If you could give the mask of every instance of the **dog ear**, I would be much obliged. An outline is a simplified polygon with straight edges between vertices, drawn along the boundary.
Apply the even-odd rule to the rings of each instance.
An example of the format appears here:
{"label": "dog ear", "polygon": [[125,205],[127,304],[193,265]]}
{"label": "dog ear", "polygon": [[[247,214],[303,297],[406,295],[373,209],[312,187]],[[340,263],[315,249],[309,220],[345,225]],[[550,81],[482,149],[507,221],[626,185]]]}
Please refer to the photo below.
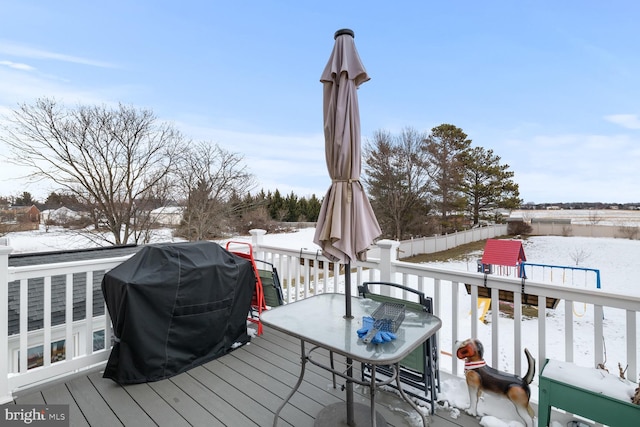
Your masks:
{"label": "dog ear", "polygon": [[481,358],[483,358],[484,350],[482,343],[477,339],[474,340],[474,341],[478,355]]}

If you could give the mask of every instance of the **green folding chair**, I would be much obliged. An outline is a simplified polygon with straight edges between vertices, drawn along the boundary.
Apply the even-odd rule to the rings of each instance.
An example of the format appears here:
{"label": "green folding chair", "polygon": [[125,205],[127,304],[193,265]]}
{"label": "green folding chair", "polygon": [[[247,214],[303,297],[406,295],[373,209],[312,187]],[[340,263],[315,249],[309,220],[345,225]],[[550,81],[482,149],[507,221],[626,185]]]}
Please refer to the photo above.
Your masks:
{"label": "green folding chair", "polygon": [[255,260],[258,273],[262,284],[265,303],[268,307],[276,307],[284,304],[283,293],[277,270],[272,263],[258,259]]}
{"label": "green folding chair", "polygon": [[[429,402],[431,415],[435,412],[435,403],[437,399],[437,394],[440,389],[440,380],[438,364],[438,352],[437,337],[434,335],[400,362],[400,381],[416,390],[422,391],[422,393],[415,392],[410,388],[403,388],[404,392],[424,401]],[[391,302],[405,304],[406,308],[419,311],[423,310],[433,315],[433,299],[425,296],[423,292],[397,284],[385,282],[365,282],[358,288],[360,296],[381,302]],[[371,286],[378,286],[380,290],[384,287],[395,288],[414,295],[412,299],[396,298],[371,291]],[[391,366],[376,366],[376,376],[380,374],[389,377],[393,374]],[[363,362],[361,371],[363,380],[371,377],[371,366]]]}

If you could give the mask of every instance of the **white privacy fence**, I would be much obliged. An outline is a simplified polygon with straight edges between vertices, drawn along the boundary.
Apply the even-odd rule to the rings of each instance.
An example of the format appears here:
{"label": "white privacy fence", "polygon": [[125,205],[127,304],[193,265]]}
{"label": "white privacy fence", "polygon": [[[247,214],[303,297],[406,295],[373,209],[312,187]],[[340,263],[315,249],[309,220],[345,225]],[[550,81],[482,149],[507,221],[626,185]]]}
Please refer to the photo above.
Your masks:
{"label": "white privacy fence", "polygon": [[[592,367],[602,363],[615,371],[618,362],[626,369],[627,379],[638,381],[638,357],[640,297],[607,293],[599,290],[567,287],[530,280],[430,267],[418,264],[398,261],[398,241],[381,240],[366,262],[353,262],[351,271],[352,293],[357,296],[357,285],[365,281],[389,281],[418,289],[434,299],[434,313],[442,319],[443,326],[437,335],[441,352],[440,369],[462,376],[463,363],[453,356],[456,342],[470,337],[479,338],[485,346],[485,359],[495,368],[522,375],[526,369],[523,349],[528,347],[540,365],[547,357]],[[10,248],[0,247],[0,303],[4,309],[0,312],[0,400],[9,402],[16,391],[106,362],[111,348],[111,326],[97,282],[103,273],[124,261],[126,257],[21,267],[7,267]],[[332,263],[315,251],[286,249],[262,244],[263,230],[251,230],[255,258],[274,263],[283,284],[286,303],[290,303],[319,293],[334,292],[344,293],[345,266]],[[490,289],[492,311],[485,319],[479,304],[479,288]],[[538,300],[534,314],[521,304],[524,296]],[[33,307],[33,294],[41,288],[41,308]],[[499,292],[511,293],[513,303],[500,302]],[[560,300],[555,309],[546,308],[547,297]],[[52,292],[53,282],[63,287],[65,292]],[[43,314],[33,327],[34,310]],[[77,297],[77,287],[84,287],[82,299]],[[10,285],[19,295],[9,298]],[[30,282],[43,282],[34,288]],[[8,309],[11,303],[11,323]]]}
{"label": "white privacy fence", "polygon": [[[399,242],[398,249],[399,254],[398,258],[405,258],[421,254],[427,254],[444,251],[461,245],[506,235],[507,233],[507,224],[495,224],[442,235],[436,235],[428,237],[419,237],[413,238]],[[373,249],[370,254],[373,258],[378,256],[377,250]]]}

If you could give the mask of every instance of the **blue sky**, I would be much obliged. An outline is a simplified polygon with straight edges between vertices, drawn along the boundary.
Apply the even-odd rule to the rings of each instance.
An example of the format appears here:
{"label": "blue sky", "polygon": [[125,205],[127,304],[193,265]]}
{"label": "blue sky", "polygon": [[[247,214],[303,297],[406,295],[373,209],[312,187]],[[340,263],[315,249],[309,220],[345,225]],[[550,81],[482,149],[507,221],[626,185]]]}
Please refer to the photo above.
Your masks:
{"label": "blue sky", "polygon": [[[638,53],[640,4],[634,0],[498,1],[357,1],[332,3],[311,1],[125,1],[95,2],[63,0],[57,2],[0,0],[0,114],[6,114],[22,103],[31,103],[39,97],[52,97],[68,105],[121,103],[152,109],[161,120],[171,122],[190,139],[210,141],[243,155],[260,188],[323,197],[329,185],[323,150],[321,73],[332,50],[334,31],[344,27],[354,29],[356,46],[371,79],[359,89],[363,141],[369,140],[377,129],[399,134],[405,126],[426,132],[445,122],[461,128],[477,146],[493,150],[514,173],[524,202],[564,202],[577,201],[640,202],[640,57]],[[43,199],[52,188],[42,184],[26,184],[21,171],[6,165],[0,169],[0,195],[19,194],[25,190]]]}

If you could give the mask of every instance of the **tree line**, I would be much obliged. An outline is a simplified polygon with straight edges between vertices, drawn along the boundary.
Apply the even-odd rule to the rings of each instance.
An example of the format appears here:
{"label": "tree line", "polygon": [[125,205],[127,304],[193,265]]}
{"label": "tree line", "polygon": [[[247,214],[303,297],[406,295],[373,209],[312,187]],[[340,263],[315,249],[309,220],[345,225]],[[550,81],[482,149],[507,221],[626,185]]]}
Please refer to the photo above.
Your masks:
{"label": "tree line", "polygon": [[[218,237],[226,233],[246,233],[253,228],[260,228],[272,232],[278,232],[282,227],[282,223],[307,222],[316,222],[321,206],[321,201],[314,194],[309,197],[299,197],[292,192],[283,197],[279,190],[272,191],[263,189],[254,195],[250,193],[241,198],[234,196],[230,198],[229,203],[237,214],[229,220],[228,227],[217,226],[215,232],[208,237]],[[52,191],[44,201],[39,201],[28,191],[16,196],[0,196],[0,209],[12,206],[35,206],[41,211],[58,209],[64,207],[80,214],[86,214],[92,210],[92,206],[87,206],[74,195]],[[65,226],[85,227],[92,224],[90,214],[80,218],[72,220],[63,217]],[[151,210],[167,206],[160,199],[148,205]],[[171,201],[168,206],[181,206],[181,201]],[[54,219],[43,218],[45,222],[50,221],[54,223]],[[179,227],[177,231],[180,235],[184,230]],[[196,214],[185,212],[186,216]]]}
{"label": "tree line", "polygon": [[[273,232],[281,222],[316,221],[322,202],[314,195],[308,198],[262,190],[255,193],[255,177],[249,173],[242,155],[227,150],[213,142],[189,140],[170,123],[159,121],[151,110],[121,105],[114,107],[87,105],[68,107],[48,98],[42,98],[31,104],[22,104],[4,119],[0,139],[10,150],[10,161],[30,171],[32,179],[52,181],[59,188],[42,204],[47,208],[64,206],[86,212],[97,238],[111,244],[147,243],[155,223],[150,213],[153,209],[174,204],[183,206],[183,219],[176,233],[190,240],[211,239],[260,227]],[[461,130],[451,125],[440,125],[427,136],[407,127],[398,137],[384,131],[376,132],[373,139],[363,150],[364,170],[363,179],[385,237],[396,238],[440,232],[465,226],[462,219],[469,216],[475,224],[495,208],[514,207],[520,203],[517,184],[512,181],[513,174],[491,150],[470,147],[471,142]],[[27,192],[13,199],[15,205],[37,204]]]}
{"label": "tree line", "polygon": [[513,180],[514,174],[491,149],[471,146],[472,142],[460,128],[450,124],[442,124],[432,129],[430,133],[419,132],[412,128],[405,128],[398,136],[384,130],[376,131],[371,141],[366,142],[363,152],[365,173],[363,179],[369,192],[373,208],[386,237],[398,239],[442,233],[463,229],[479,224],[481,220],[500,221],[499,209],[516,209],[521,203],[518,186]]}

